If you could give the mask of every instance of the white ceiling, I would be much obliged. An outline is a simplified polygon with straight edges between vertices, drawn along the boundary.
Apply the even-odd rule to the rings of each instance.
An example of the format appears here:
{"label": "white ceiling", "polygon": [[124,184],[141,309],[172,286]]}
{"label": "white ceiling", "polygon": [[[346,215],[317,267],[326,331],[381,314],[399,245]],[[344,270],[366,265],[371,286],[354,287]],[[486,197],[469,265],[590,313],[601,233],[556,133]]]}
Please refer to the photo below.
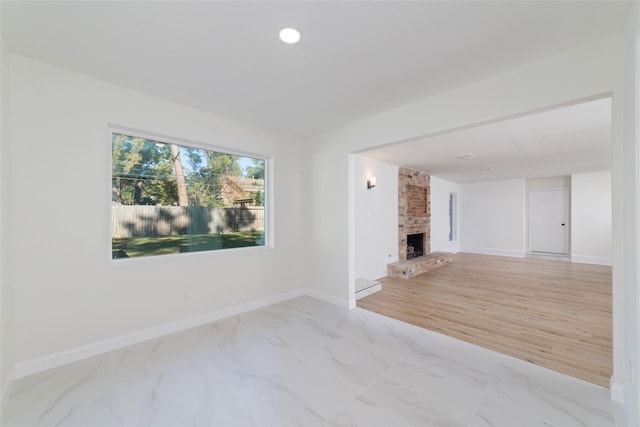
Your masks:
{"label": "white ceiling", "polygon": [[[562,176],[574,173],[609,170],[611,163],[611,98],[597,100],[470,128],[382,147],[363,153],[363,155],[394,164],[406,166],[458,183],[490,180]],[[472,153],[476,157],[462,160],[458,155]]]}
{"label": "white ceiling", "polygon": [[[284,2],[98,1],[2,1],[2,35],[10,51],[151,94],[294,135],[308,136],[471,82],[621,31],[631,3],[612,1],[454,1],[372,2],[352,1]],[[287,46],[277,39],[278,30],[284,26],[295,26],[302,31],[302,43]]]}
{"label": "white ceiling", "polygon": [[[351,1],[285,2],[205,1],[2,1],[2,35],[10,51],[154,95],[294,135],[309,136],[459,86],[622,31],[631,2],[609,1]],[[611,105],[607,99],[370,150],[366,155],[395,164],[416,168],[455,182],[551,176],[606,169],[610,167]],[[302,42],[287,46],[278,40],[278,31],[286,25],[302,30]],[[456,155],[472,151],[478,157],[468,160],[458,159]]]}

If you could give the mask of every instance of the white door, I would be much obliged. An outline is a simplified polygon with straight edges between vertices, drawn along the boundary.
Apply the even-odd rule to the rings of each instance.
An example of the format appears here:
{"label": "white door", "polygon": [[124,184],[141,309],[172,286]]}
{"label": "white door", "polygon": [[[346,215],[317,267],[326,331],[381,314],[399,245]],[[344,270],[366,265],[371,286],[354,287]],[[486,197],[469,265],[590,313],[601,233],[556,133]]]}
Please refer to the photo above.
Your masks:
{"label": "white door", "polygon": [[568,220],[568,191],[565,187],[560,189],[539,189],[531,190],[530,195],[530,215],[529,219],[530,227],[530,248],[532,252],[538,252],[560,254],[568,254],[568,248],[569,227]]}

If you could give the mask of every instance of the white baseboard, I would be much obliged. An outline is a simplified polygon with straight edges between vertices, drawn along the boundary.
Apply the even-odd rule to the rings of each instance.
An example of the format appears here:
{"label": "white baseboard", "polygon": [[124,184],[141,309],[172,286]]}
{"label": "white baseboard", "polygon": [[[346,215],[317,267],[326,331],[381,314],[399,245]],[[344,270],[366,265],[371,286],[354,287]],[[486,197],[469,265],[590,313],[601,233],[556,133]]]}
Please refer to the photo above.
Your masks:
{"label": "white baseboard", "polygon": [[610,383],[610,394],[611,400],[622,405],[624,405],[624,389],[623,385],[618,383],[614,383],[612,380]]}
{"label": "white baseboard", "polygon": [[13,372],[15,379],[20,378],[53,368],[146,341],[226,318],[302,296],[307,295],[340,307],[348,308],[348,301],[311,289],[303,288],[292,291],[255,300],[191,317],[122,335],[66,350],[46,356],[16,363]]}
{"label": "white baseboard", "polygon": [[612,257],[595,257],[591,256],[571,255],[571,261],[575,263],[583,263],[590,264],[605,265],[612,266]]}
{"label": "white baseboard", "polygon": [[387,276],[387,265],[391,263],[398,262],[398,257],[391,257],[384,260],[384,266],[366,271],[356,275],[358,277],[370,280],[376,280]]}
{"label": "white baseboard", "polygon": [[376,280],[380,278],[388,276],[387,275],[387,266],[385,265],[386,266],[382,267],[368,271],[358,275],[358,277],[363,278],[369,280]]}
{"label": "white baseboard", "polygon": [[358,300],[365,297],[373,294],[382,290],[382,284],[378,282],[374,282],[375,284],[369,287],[356,292],[355,295],[356,300]]}
{"label": "white baseboard", "polygon": [[431,252],[443,252],[455,254],[461,252],[463,252],[458,245],[450,245],[452,246],[442,247],[444,248],[438,247],[431,247],[430,253]]}
{"label": "white baseboard", "polygon": [[472,253],[488,255],[493,255],[511,257],[517,257],[522,258],[526,255],[524,251],[489,248],[465,247],[462,248],[460,248],[460,252],[467,253]]}
{"label": "white baseboard", "polygon": [[620,383],[615,383],[612,378],[610,385],[610,398],[615,405],[613,405],[614,417],[616,421],[616,426],[620,425],[620,427],[639,427],[634,423],[632,414],[630,413],[635,405],[631,402],[626,402],[625,396],[624,385]]}
{"label": "white baseboard", "polygon": [[307,295],[339,307],[349,309],[349,301],[346,299],[344,299],[315,290],[306,288],[302,290],[304,291],[303,295]]}

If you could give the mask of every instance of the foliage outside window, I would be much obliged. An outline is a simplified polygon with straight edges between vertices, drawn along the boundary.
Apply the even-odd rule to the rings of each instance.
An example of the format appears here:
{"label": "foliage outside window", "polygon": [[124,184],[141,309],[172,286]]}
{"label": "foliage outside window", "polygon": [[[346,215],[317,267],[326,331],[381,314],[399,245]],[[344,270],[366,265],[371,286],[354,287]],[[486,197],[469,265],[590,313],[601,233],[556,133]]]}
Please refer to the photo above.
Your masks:
{"label": "foliage outside window", "polygon": [[116,259],[265,245],[265,217],[264,212],[265,190],[265,160],[181,145],[112,132],[112,258]]}

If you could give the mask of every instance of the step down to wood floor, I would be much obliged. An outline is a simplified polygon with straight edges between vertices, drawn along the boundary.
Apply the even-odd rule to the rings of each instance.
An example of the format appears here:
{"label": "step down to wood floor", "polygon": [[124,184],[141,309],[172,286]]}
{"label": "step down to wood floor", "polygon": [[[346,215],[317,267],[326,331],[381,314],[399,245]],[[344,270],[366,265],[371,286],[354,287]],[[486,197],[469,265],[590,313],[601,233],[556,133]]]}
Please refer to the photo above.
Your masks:
{"label": "step down to wood floor", "polygon": [[379,282],[362,278],[357,278],[355,282],[356,294],[356,300],[360,299],[367,296],[379,291],[382,289],[382,284]]}

